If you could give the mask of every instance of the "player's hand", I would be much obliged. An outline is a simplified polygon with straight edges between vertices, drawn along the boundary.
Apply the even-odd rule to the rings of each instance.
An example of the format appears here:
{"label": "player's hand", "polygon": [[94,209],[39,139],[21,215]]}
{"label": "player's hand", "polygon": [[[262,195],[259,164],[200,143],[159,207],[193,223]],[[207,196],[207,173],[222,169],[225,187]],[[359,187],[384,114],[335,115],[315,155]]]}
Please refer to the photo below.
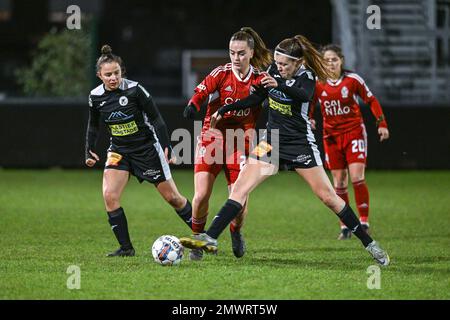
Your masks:
{"label": "player's hand", "polygon": [[197,110],[194,104],[190,103],[185,108],[183,114],[184,118],[190,119],[194,119],[195,115],[197,112]]}
{"label": "player's hand", "polygon": [[176,164],[176,159],[177,161],[176,157],[171,155],[171,157],[169,160],[168,156],[169,158],[169,148],[166,147],[164,152],[165,154],[166,161],[170,164]]}
{"label": "player's hand", "polygon": [[316,130],[316,121],[314,119],[310,119],[311,126],[312,130]]}
{"label": "player's hand", "polygon": [[210,122],[210,126],[211,128],[215,128],[218,122],[221,121],[222,117],[218,112],[217,110],[211,117]]}
{"label": "player's hand", "polygon": [[388,139],[389,137],[389,131],[388,129],[383,127],[379,127],[378,129],[378,133],[380,136],[380,142],[381,142]]}
{"label": "player's hand", "polygon": [[85,160],[85,164],[89,167],[93,167],[94,166],[96,162],[100,160],[98,155],[90,150],[89,151],[91,157]]}
{"label": "player's hand", "polygon": [[271,76],[267,74],[262,78],[261,83],[262,84],[264,88],[276,88],[278,85],[278,83],[275,78],[271,77]]}

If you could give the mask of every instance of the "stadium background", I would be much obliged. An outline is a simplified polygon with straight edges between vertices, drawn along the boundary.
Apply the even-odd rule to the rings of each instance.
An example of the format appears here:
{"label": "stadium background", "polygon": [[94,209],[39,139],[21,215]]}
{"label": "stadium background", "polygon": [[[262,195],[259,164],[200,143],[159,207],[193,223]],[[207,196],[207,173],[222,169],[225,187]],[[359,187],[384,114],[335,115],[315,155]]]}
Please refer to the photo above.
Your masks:
{"label": "stadium background", "polygon": [[[303,34],[319,45],[334,42],[343,45],[348,67],[361,74],[374,94],[379,98],[386,115],[391,133],[391,139],[383,144],[379,144],[373,118],[368,107],[362,106],[369,137],[369,169],[450,169],[450,131],[447,123],[450,118],[450,0],[425,1],[415,0],[376,1],[360,0],[332,1],[283,1],[275,9],[254,1],[190,1],[188,6],[184,1],[157,2],[133,0],[126,3],[102,0],[89,1],[39,0],[0,0],[0,58],[2,62],[0,69],[0,142],[3,153],[0,159],[0,168],[46,168],[50,167],[83,168],[84,135],[87,117],[86,99],[89,90],[99,84],[94,75],[94,61],[102,44],[107,43],[124,59],[129,78],[140,82],[151,92],[159,106],[170,131],[180,127],[192,130],[192,122],[182,118],[182,111],[196,82],[219,62],[227,60],[226,51],[230,35],[243,26],[252,26],[260,34],[271,49],[283,38],[297,34]],[[76,95],[56,96],[31,93],[25,94],[15,71],[31,65],[36,54],[36,46],[50,32],[67,32],[66,21],[71,14],[65,11],[70,4],[77,4],[81,10],[81,29],[69,32],[86,32],[90,40],[90,50],[77,66],[90,68],[85,83],[87,91]],[[381,10],[381,29],[369,29],[366,23],[372,13],[366,11],[370,4],[377,4]],[[66,81],[70,84],[72,70],[61,69]],[[105,137],[101,137],[98,150],[104,150],[107,144]],[[321,131],[317,130],[316,134],[320,145]],[[75,45],[66,49],[78,52]]]}

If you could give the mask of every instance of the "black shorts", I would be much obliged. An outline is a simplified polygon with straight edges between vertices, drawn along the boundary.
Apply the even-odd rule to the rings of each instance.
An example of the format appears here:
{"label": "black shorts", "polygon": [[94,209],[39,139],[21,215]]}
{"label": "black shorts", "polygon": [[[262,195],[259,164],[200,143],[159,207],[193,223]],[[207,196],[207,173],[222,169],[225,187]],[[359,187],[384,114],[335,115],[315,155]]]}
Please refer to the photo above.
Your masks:
{"label": "black shorts", "polygon": [[105,169],[123,170],[128,171],[137,178],[141,184],[144,180],[153,183],[158,183],[171,179],[171,172],[163,151],[159,143],[157,141],[153,146],[141,151],[130,153],[117,153],[112,147],[108,151],[107,160],[105,164]]}
{"label": "black shorts", "polygon": [[272,141],[271,135],[266,133],[261,138],[257,146],[250,152],[250,157],[265,162],[274,164],[281,170],[293,170],[299,168],[311,168],[323,165],[319,151],[315,143],[300,138],[296,140],[292,139],[287,140],[282,138],[277,141]]}

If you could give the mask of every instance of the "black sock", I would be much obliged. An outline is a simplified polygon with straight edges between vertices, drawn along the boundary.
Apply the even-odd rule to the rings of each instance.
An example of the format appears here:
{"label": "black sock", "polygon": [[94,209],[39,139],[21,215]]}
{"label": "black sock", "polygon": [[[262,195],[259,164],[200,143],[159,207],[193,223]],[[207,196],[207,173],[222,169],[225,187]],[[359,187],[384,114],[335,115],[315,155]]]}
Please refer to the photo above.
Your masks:
{"label": "black sock", "polygon": [[175,210],[180,218],[187,224],[190,229],[192,229],[192,208],[191,204],[188,199],[186,202],[185,208],[184,206],[182,209],[177,209]]}
{"label": "black sock", "polygon": [[355,236],[359,238],[365,247],[368,247],[366,246],[374,240],[363,230],[363,229],[360,223],[360,222],[351,208],[351,207],[346,204],[344,208],[343,208],[341,212],[337,213],[337,215],[342,222],[346,225],[346,227],[350,229]]}
{"label": "black sock", "polygon": [[110,212],[108,212],[109,220],[108,220],[115,235],[122,249],[127,250],[132,248],[132,246],[129,235],[127,221],[124,211],[122,207]]}
{"label": "black sock", "polygon": [[212,238],[217,239],[230,222],[236,217],[243,208],[240,203],[230,199],[228,199],[217,215],[214,219],[211,225],[206,233]]}

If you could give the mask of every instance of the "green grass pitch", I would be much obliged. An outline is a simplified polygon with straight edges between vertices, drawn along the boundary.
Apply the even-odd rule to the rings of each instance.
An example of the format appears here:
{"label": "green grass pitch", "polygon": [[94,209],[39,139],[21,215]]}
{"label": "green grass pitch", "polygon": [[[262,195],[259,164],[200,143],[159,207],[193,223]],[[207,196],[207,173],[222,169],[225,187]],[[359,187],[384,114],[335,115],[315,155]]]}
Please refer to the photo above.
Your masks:
{"label": "green grass pitch", "polygon": [[[150,184],[139,185],[133,177],[123,195],[122,204],[127,214],[130,231],[137,255],[131,258],[108,258],[104,255],[117,247],[104,210],[101,192],[101,170],[0,170],[0,299],[450,299],[450,171],[368,171],[366,179],[370,190],[372,234],[390,254],[392,264],[386,268],[381,268],[379,289],[368,289],[367,282],[371,283],[368,267],[376,264],[357,239],[337,242],[338,227],[337,218],[315,197],[302,179],[294,173],[284,172],[267,180],[251,194],[248,219],[244,231],[247,242],[247,254],[241,259],[236,259],[231,252],[229,231],[225,232],[219,240],[219,256],[206,256],[202,262],[190,262],[186,255],[179,267],[162,267],[151,261],[150,247],[156,238],[164,234],[183,236],[191,233]],[[225,181],[222,174],[216,183],[210,205],[210,220],[225,201],[227,192]],[[193,175],[192,171],[176,170],[173,174],[180,191],[191,200],[193,195]],[[73,264],[80,268],[80,289],[67,289],[68,269]],[[350,197],[354,208],[353,194],[350,187]]]}

